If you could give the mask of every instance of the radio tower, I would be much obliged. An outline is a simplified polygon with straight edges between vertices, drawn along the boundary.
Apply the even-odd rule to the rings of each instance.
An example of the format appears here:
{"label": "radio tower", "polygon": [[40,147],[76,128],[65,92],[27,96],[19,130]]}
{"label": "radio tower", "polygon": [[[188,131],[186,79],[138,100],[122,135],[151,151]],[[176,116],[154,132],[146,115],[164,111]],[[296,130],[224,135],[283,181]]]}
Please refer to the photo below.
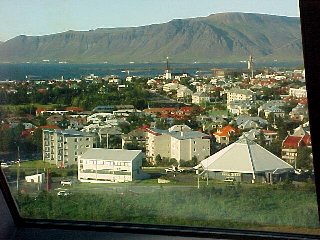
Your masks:
{"label": "radio tower", "polygon": [[252,55],[249,56],[248,65],[248,69],[251,73],[251,79],[253,79],[254,66],[253,65],[253,59]]}

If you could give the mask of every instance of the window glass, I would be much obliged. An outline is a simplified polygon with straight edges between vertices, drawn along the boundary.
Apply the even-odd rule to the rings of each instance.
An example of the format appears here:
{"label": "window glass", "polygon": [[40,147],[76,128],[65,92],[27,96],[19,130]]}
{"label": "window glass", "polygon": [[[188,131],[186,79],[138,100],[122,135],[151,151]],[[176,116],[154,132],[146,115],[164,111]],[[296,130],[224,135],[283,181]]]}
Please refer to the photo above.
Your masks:
{"label": "window glass", "polygon": [[[136,1],[98,1],[94,4],[71,1],[57,1],[61,4],[5,3],[8,12],[25,11],[35,16],[26,20],[24,13],[16,16],[19,21],[27,21],[30,26],[22,30],[16,20],[0,28],[0,77],[0,154],[1,166],[21,215],[26,218],[117,222],[204,227],[216,227],[285,232],[319,234],[319,219],[314,177],[312,148],[298,7],[296,1],[240,1],[187,1]],[[131,11],[141,5],[141,10]]]}

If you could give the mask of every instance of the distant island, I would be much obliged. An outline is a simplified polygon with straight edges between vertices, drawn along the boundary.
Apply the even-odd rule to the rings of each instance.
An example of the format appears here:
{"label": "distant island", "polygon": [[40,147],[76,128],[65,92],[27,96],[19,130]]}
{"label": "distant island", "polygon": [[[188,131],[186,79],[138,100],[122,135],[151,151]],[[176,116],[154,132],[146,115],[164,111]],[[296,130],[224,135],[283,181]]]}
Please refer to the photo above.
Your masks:
{"label": "distant island", "polygon": [[0,42],[0,63],[12,63],[35,62],[39,63],[44,61],[52,63],[129,63],[162,62],[168,55],[174,62],[187,63],[199,62],[206,63],[237,62],[247,60],[249,55],[254,55],[257,62],[272,62],[276,61],[289,62],[302,62],[302,48],[299,18],[247,13],[220,13],[204,17],[172,20],[168,23],[126,28],[109,28],[86,31],[71,31],[43,36],[18,36],[5,42]]}

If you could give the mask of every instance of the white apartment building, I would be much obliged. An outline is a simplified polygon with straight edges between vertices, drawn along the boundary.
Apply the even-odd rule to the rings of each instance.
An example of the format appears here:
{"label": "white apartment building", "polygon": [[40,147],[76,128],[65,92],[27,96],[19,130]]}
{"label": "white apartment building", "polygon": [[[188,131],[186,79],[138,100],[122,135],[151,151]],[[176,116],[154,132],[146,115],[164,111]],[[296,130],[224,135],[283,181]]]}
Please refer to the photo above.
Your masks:
{"label": "white apartment building", "polygon": [[250,101],[255,101],[256,99],[256,94],[252,90],[248,89],[232,88],[226,92],[227,94],[227,103],[229,103],[237,100]]}
{"label": "white apartment building", "polygon": [[77,164],[78,156],[86,152],[88,148],[93,148],[95,144],[95,135],[90,133],[80,132],[82,131],[69,130],[45,129],[43,129],[43,161],[45,161],[58,166],[63,167],[74,164]]}
{"label": "white apartment building", "polygon": [[289,91],[289,95],[297,98],[306,98],[307,96],[307,91],[305,86],[304,86],[300,88],[290,88]]}
{"label": "white apartment building", "polygon": [[130,181],[143,179],[148,177],[148,175],[141,171],[142,163],[142,159],[143,155],[141,150],[134,150],[112,149],[93,148],[87,150],[83,155],[79,156],[78,167],[78,180],[82,182],[102,182],[106,183],[111,182],[130,182]]}
{"label": "white apartment building", "polygon": [[150,161],[155,161],[156,156],[159,154],[161,157],[174,158],[179,162],[182,160],[187,161],[191,160],[195,156],[200,161],[204,159],[210,155],[210,140],[208,135],[197,131],[193,131],[185,125],[176,125],[167,130],[153,129],[150,128],[146,129],[147,134],[146,147],[146,155]]}

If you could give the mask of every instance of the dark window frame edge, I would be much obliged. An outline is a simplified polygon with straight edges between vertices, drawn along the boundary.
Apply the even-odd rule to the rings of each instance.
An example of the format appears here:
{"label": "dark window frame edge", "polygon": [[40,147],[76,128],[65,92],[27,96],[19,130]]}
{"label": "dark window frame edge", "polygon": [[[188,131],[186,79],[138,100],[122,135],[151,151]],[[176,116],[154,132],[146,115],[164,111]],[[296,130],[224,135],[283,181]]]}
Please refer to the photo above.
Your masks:
{"label": "dark window frame edge", "polygon": [[[15,224],[19,228],[38,228],[55,229],[78,230],[92,231],[113,232],[162,235],[173,236],[200,237],[225,238],[232,239],[266,239],[319,239],[318,235],[286,233],[232,229],[206,228],[202,228],[177,226],[134,224],[95,222],[52,220],[45,220],[29,219],[21,217],[15,202],[6,181],[2,170],[0,170],[0,187]],[[320,198],[320,163],[314,159],[320,159],[320,137],[314,136],[320,132],[320,112],[317,112],[317,106],[320,101],[320,95],[317,91],[320,87],[320,66],[320,56],[316,54],[316,50],[315,46],[320,47],[320,15],[316,14],[320,12],[320,2],[317,0],[299,0],[301,29],[303,48],[304,63],[306,75],[306,79],[312,79],[306,81],[306,87],[308,92],[309,114],[313,153],[313,158],[319,218],[320,216],[319,210]],[[312,30],[318,28],[318,32]]]}

